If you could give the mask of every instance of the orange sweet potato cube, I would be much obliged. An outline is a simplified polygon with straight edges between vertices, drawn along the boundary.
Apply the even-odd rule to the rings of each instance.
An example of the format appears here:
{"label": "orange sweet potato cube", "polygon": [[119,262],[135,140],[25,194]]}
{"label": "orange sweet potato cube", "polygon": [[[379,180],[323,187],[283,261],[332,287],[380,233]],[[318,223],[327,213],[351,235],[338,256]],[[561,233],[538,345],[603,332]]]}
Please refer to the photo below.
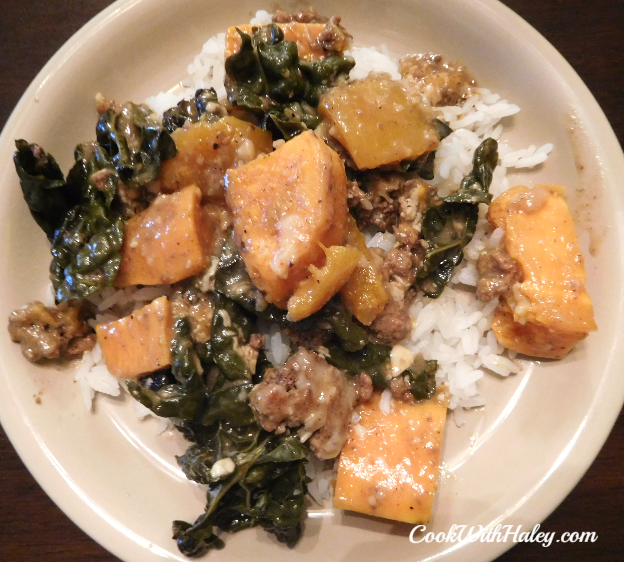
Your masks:
{"label": "orange sweet potato cube", "polygon": [[173,332],[173,320],[171,306],[167,298],[163,296],[130,315],[110,323],[98,325],[96,329],[97,339],[102,351],[107,368],[115,376],[123,378],[137,378],[142,375],[167,367],[171,364],[171,344]]}
{"label": "orange sweet potato cube", "polygon": [[336,152],[331,149],[312,131],[305,131],[282,145],[269,155],[228,171],[226,179],[226,202],[232,214],[236,241],[252,281],[265,295],[268,301],[284,308],[299,282],[309,274],[309,265],[322,266],[326,259],[320,244],[327,247],[344,245],[347,217],[346,175],[344,165]]}
{"label": "orange sweet potato cube", "polygon": [[124,240],[121,252],[122,259],[115,285],[121,287],[136,285],[147,285],[170,284],[200,273],[206,268],[208,262],[206,249],[210,246],[210,229],[206,227],[200,205],[201,191],[197,186],[191,185],[178,192],[167,195],[159,195],[147,209],[128,220],[125,227]]}
{"label": "orange sweet potato cube", "polygon": [[412,404],[392,400],[389,414],[380,409],[380,393],[375,393],[371,401],[360,405],[360,421],[351,427],[349,437],[341,452],[334,494],[333,507],[414,524],[425,523],[429,521],[437,484],[441,447],[447,411],[446,387],[440,387],[431,399]]}
{"label": "orange sweet potato cube", "polygon": [[580,341],[596,328],[592,303],[585,286],[586,272],[573,221],[563,195],[565,187],[557,185],[543,184],[530,189],[524,186],[513,187],[494,200],[490,206],[488,215],[492,226],[504,229],[503,242],[508,253],[521,267],[523,280],[507,291],[494,317],[492,328],[499,342],[509,349],[532,356],[558,359],[563,357]]}

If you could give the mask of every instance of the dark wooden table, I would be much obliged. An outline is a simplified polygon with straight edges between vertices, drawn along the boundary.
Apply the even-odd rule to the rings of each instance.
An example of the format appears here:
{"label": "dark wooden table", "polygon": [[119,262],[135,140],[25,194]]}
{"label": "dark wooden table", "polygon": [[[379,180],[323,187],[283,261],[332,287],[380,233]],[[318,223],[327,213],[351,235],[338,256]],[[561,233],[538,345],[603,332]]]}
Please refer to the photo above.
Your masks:
{"label": "dark wooden table", "polygon": [[[575,68],[599,102],[623,145],[624,138],[624,0],[504,0],[506,4],[539,30]],[[557,536],[566,531],[596,531],[600,539],[592,544],[554,544],[549,548],[528,544],[520,544],[499,558],[499,562],[543,561],[548,562],[624,562],[624,414],[620,414],[614,429],[598,457],[576,488],[542,525],[542,530],[557,532]],[[0,562],[61,562],[93,560],[111,562],[118,560],[84,534],[56,507],[35,482],[16,454],[4,433],[0,429]],[[0,128],[4,125],[18,99],[39,70],[63,43],[88,20],[112,2],[107,0],[32,0],[28,2],[0,0]]]}

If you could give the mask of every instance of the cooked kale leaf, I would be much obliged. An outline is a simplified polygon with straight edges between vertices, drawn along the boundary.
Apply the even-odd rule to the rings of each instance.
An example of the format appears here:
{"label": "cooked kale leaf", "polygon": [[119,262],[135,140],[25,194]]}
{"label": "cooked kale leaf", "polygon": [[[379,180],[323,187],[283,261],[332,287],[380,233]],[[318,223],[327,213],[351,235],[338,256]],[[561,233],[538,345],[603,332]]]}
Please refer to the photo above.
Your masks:
{"label": "cooked kale leaf", "polygon": [[265,431],[256,422],[249,403],[249,394],[254,384],[250,379],[253,373],[263,369],[264,359],[260,357],[258,368],[250,363],[246,350],[253,328],[251,315],[242,307],[222,294],[217,294],[210,341],[208,347],[193,340],[189,318],[177,319],[172,347],[172,365],[170,374],[158,373],[158,384],[148,376],[141,381],[128,381],[128,388],[133,396],[157,415],[174,418],[175,425],[192,444],[177,461],[189,479],[208,486],[206,511],[193,524],[182,521],[173,522],[173,535],[181,552],[188,556],[198,556],[213,548],[221,548],[224,544],[215,531],[235,532],[253,526],[261,526],[291,547],[300,538],[307,479],[303,465],[310,448],[288,432],[279,436]]}
{"label": "cooked kale leaf", "polygon": [[37,146],[22,140],[16,142],[17,149],[14,159],[24,196],[34,218],[50,239],[53,258],[50,269],[57,302],[86,297],[104,286],[112,285],[117,275],[121,259],[120,252],[123,241],[124,224],[120,190],[128,197],[144,197],[139,188],[158,176],[161,161],[176,155],[175,144],[167,131],[150,117],[150,111],[145,107],[129,103],[117,109],[110,108],[101,115],[96,127],[97,142],[84,143],[77,146],[74,154],[75,163],[65,179],[54,158]]}
{"label": "cooked kale leaf", "polygon": [[171,373],[176,381],[164,385],[155,390],[136,381],[130,379],[127,383],[130,394],[138,401],[158,416],[176,418],[193,421],[200,421],[205,414],[205,409],[209,402],[208,390],[203,377],[203,369],[191,337],[191,325],[187,317],[176,321],[174,328],[174,336],[171,347],[172,355],[172,362]]}
{"label": "cooked kale leaf", "polygon": [[245,348],[249,343],[253,328],[253,321],[249,313],[240,305],[221,294],[217,294],[213,316],[211,338],[212,358],[223,374],[229,380],[250,379],[254,370],[245,356]]}
{"label": "cooked kale leaf", "polygon": [[[415,171],[423,179],[429,181],[434,178],[434,167],[436,151],[435,150],[424,154],[411,163],[407,170],[410,171]],[[440,142],[441,141],[452,133],[452,130],[448,124],[438,119],[434,119],[433,124]]]}
{"label": "cooked kale leaf", "polygon": [[[184,456],[177,459],[185,473],[194,480],[208,484],[206,512],[192,524],[176,520],[173,525],[173,536],[183,554],[190,556],[202,556],[209,548],[221,547],[223,543],[214,532],[215,527],[223,531],[232,532],[259,525],[292,548],[301,536],[301,520],[304,510],[304,499],[307,492],[307,480],[304,467],[305,458],[309,451],[296,437],[287,435],[277,436],[258,429],[256,425],[250,428],[233,428],[223,421],[217,425],[211,438],[202,446],[192,445]],[[219,461],[223,470],[213,470]]]}
{"label": "cooked kale leaf", "polygon": [[53,239],[55,231],[60,227],[66,214],[80,199],[80,193],[75,193],[72,187],[66,183],[62,172],[52,155],[48,154],[39,146],[21,139],[15,141],[17,149],[13,157],[24,198],[34,219],[46,234],[49,240]]}
{"label": "cooked kale leaf", "polygon": [[242,306],[249,312],[258,313],[266,309],[267,303],[263,295],[253,284],[237,247],[232,230],[229,231],[220,256],[217,270],[215,274],[215,290]]}
{"label": "cooked kale leaf", "polygon": [[106,152],[97,143],[85,143],[77,146],[75,153],[75,163],[67,177],[67,190],[77,195],[78,203],[66,213],[61,225],[55,231],[51,247],[53,257],[50,267],[51,278],[57,302],[86,297],[104,286],[111,285],[117,275],[121,259],[120,252],[123,240],[124,222],[114,200],[120,178]]}
{"label": "cooked kale leaf", "polygon": [[423,265],[417,273],[417,283],[429,298],[437,298],[452,276],[454,268],[463,260],[463,247],[468,244],[474,235],[478,218],[478,204],[491,202],[491,195],[488,190],[492,180],[492,175],[498,161],[497,142],[489,137],[475,150],[472,170],[462,181],[458,191],[444,199],[442,204],[430,207],[425,214],[422,225],[423,238],[429,245]]}
{"label": "cooked kale leaf", "polygon": [[325,358],[329,363],[342,370],[352,375],[356,376],[363,372],[367,373],[371,378],[374,386],[380,388],[385,388],[388,384],[385,367],[390,358],[391,346],[380,343],[370,342],[359,350],[352,352],[346,351],[343,346],[335,344],[326,346],[330,354]]}
{"label": "cooked kale leaf", "polygon": [[435,375],[437,371],[438,367],[437,361],[433,360],[425,360],[422,356],[422,354],[418,354],[410,367],[399,376],[403,377],[409,388],[411,393],[415,400],[425,400],[429,398],[434,394],[436,387]]}
{"label": "cooked kale leaf", "polygon": [[177,153],[175,143],[168,132],[151,117],[151,110],[145,106],[139,105],[129,102],[118,108],[110,108],[101,114],[96,126],[96,134],[97,142],[107,151],[123,182],[130,189],[137,189],[158,177],[161,162],[174,157]]}
{"label": "cooked kale leaf", "polygon": [[174,107],[167,110],[163,113],[162,123],[166,130],[171,133],[175,130],[184,126],[187,121],[193,123],[204,121],[208,123],[213,123],[219,120],[222,116],[227,115],[226,109],[218,103],[218,96],[213,87],[206,89],[199,89],[195,92],[195,96],[191,99],[181,101]]}
{"label": "cooked kale leaf", "polygon": [[320,95],[341,79],[346,78],[356,62],[352,58],[333,54],[319,61],[310,62],[300,61],[296,43],[284,40],[283,31],[275,23],[256,28],[251,37],[238,29],[242,42],[240,50],[225,61],[226,76],[225,83],[228,99],[233,106],[238,106],[258,115],[263,128],[276,128],[287,140],[307,129],[314,129],[322,122],[316,110]]}

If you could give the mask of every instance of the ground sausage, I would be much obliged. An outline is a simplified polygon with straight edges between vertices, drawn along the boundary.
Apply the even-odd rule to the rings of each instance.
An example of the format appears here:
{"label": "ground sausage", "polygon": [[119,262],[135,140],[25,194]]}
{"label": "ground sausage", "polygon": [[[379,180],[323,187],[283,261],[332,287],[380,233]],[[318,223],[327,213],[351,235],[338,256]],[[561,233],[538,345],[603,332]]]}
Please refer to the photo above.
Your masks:
{"label": "ground sausage", "polygon": [[508,291],[517,282],[523,282],[523,277],[522,270],[519,264],[509,256],[502,242],[494,248],[483,254],[479,258],[477,264],[477,270],[479,274],[479,279],[477,283],[477,296],[481,301],[486,302],[498,297]]}
{"label": "ground sausage", "polygon": [[476,82],[464,66],[456,62],[445,62],[441,55],[433,54],[417,54],[406,56],[400,60],[399,67],[402,77],[410,80],[415,83],[422,93],[433,106],[445,106],[456,105],[466,100],[476,86]]}
{"label": "ground sausage", "polygon": [[12,312],[9,317],[8,330],[13,341],[21,344],[23,354],[30,362],[37,362],[46,359],[53,359],[80,355],[85,351],[92,349],[96,340],[94,330],[83,320],[80,308],[63,303],[56,307],[46,307],[40,301],[36,301]]}
{"label": "ground sausage", "polygon": [[358,381],[349,377],[316,354],[301,347],[281,369],[268,369],[262,382],[254,387],[250,395],[250,402],[256,418],[265,430],[283,433],[288,427],[293,428],[302,426],[300,433],[302,439],[309,437],[310,446],[318,458],[325,459],[334,458],[339,454],[347,437],[347,432],[353,410],[358,400]]}

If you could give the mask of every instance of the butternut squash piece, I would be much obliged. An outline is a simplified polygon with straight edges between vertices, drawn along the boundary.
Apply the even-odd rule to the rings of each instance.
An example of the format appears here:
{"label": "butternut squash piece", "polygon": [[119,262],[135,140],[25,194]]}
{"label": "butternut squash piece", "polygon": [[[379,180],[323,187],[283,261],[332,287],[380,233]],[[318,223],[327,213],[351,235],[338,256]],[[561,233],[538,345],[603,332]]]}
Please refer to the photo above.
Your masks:
{"label": "butternut squash piece", "polygon": [[123,378],[137,378],[143,375],[166,367],[171,364],[171,345],[173,334],[173,320],[171,306],[167,298],[163,296],[130,315],[121,319],[105,324],[97,325],[96,330],[97,338],[108,370],[115,376]]}
{"label": "butternut squash piece", "polygon": [[329,248],[322,247],[326,257],[325,265],[321,268],[309,265],[310,276],[300,282],[294,294],[289,298],[287,306],[289,320],[298,321],[307,317],[321,309],[331,298],[349,279],[362,257],[361,252],[354,248],[342,246],[333,246]]}
{"label": "butternut squash piece", "polygon": [[[284,33],[284,40],[296,42],[300,59],[308,61],[320,60],[326,57],[327,53],[319,40],[319,36],[325,27],[324,23],[309,23],[289,22],[289,23],[277,23]],[[236,30],[237,28],[244,33],[251,36],[254,28],[260,27],[256,24],[245,24],[228,28],[226,33],[225,48],[225,59],[239,51],[242,43],[241,37]]]}
{"label": "butternut squash piece", "polygon": [[200,273],[207,267],[208,262],[205,249],[213,242],[209,240],[210,230],[204,223],[203,214],[200,207],[201,193],[197,186],[191,185],[180,191],[169,195],[159,195],[147,209],[128,220],[125,227],[124,239],[121,251],[122,259],[118,275],[115,281],[117,287],[136,285],[152,285],[173,283]]}
{"label": "butternut squash piece", "polygon": [[414,404],[392,401],[390,413],[384,413],[379,406],[380,394],[375,392],[370,402],[359,405],[360,422],[351,426],[348,440],[341,451],[333,502],[333,507],[414,524],[427,523],[430,518],[438,478],[440,455],[447,410],[447,387],[440,387],[431,399]]}
{"label": "butternut squash piece", "polygon": [[373,77],[330,89],[320,98],[319,113],[330,124],[329,132],[346,148],[357,167],[361,169],[369,169],[406,160],[412,160],[437,148],[439,140],[433,125],[433,116],[422,105],[421,98],[408,81],[395,81],[385,78]]}
{"label": "butternut squash piece", "polygon": [[512,188],[493,201],[489,210],[489,219],[493,226],[505,229],[504,244],[509,255],[522,267],[523,281],[514,285],[507,293],[495,316],[493,330],[498,340],[509,349],[529,355],[556,359],[564,357],[577,342],[585,338],[589,332],[596,329],[591,300],[585,288],[586,274],[572,219],[563,196],[565,187],[556,185],[539,185],[531,189],[521,185]]}
{"label": "butternut squash piece", "polygon": [[271,134],[248,122],[232,117],[225,117],[214,123],[199,122],[188,124],[172,133],[178,152],[176,156],[163,163],[158,181],[161,193],[169,193],[177,191],[193,183],[200,188],[204,202],[209,201],[224,202],[224,180],[227,169],[253,160],[261,153],[267,153],[273,150]]}
{"label": "butternut squash piece", "polygon": [[267,301],[285,309],[299,281],[308,276],[309,265],[321,266],[325,260],[325,255],[319,243],[327,247],[344,244],[347,215],[346,176],[343,163],[337,154],[331,149],[312,131],[306,131],[285,143],[269,155],[228,171],[226,179],[226,201],[233,217],[235,239],[253,283],[265,294]]}
{"label": "butternut squash piece", "polygon": [[384,308],[389,299],[383,284],[383,277],[379,267],[375,266],[371,252],[366,245],[364,236],[359,230],[353,217],[349,214],[347,230],[346,244],[355,248],[361,252],[362,257],[352,274],[340,290],[340,296],[349,310],[362,324],[369,326]]}

